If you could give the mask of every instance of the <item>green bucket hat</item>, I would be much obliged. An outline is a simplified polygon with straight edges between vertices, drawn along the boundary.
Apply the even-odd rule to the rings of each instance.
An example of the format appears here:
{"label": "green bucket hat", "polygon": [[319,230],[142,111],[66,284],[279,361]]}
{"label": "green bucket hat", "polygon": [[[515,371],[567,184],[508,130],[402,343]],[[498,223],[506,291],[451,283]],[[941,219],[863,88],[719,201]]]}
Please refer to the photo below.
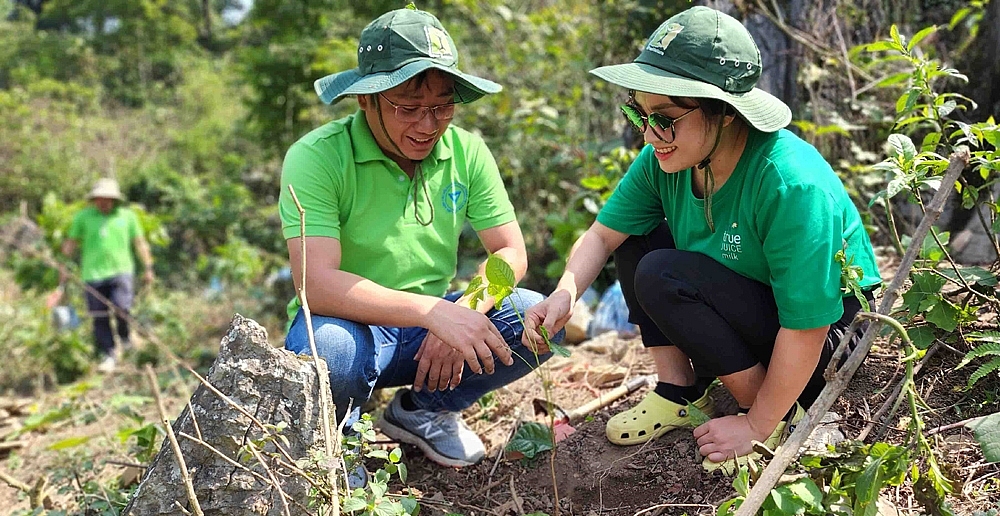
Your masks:
{"label": "green bucket hat", "polygon": [[765,132],[773,132],[791,123],[791,112],[787,105],[772,95],[755,87],[762,70],[760,52],[748,31],[740,22],[728,15],[705,6],[695,6],[668,19],[652,34],[641,53],[632,63],[600,67],[589,72],[607,81],[626,88],[660,95],[718,99],[729,103],[754,127]]}
{"label": "green bucket hat", "polygon": [[453,40],[435,16],[427,12],[414,9],[404,8],[385,13],[369,24],[361,33],[358,51],[358,68],[322,77],[314,83],[315,90],[323,102],[330,104],[338,101],[346,96],[373,94],[388,90],[429,69],[437,69],[452,75],[455,80],[455,102],[469,103],[487,94],[500,92],[502,87],[497,83],[461,72],[457,66],[457,51]]}

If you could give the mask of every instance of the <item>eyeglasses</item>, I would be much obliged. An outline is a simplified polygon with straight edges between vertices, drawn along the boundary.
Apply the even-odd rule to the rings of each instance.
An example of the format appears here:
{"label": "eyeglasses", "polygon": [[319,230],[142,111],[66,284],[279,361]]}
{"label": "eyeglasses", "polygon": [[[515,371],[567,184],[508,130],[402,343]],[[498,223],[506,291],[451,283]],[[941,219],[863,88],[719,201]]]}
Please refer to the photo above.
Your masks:
{"label": "eyeglasses", "polygon": [[[632,101],[621,106],[621,110],[627,120],[641,133],[645,133],[647,125],[652,127],[655,135],[662,141],[669,143],[673,142],[676,136],[674,123],[699,108],[694,108],[675,118],[671,118],[662,114],[655,112],[647,115],[636,105]],[[670,138],[668,139],[664,137],[668,129]]]}
{"label": "eyeglasses", "polygon": [[421,121],[426,115],[428,111],[432,112],[435,119],[441,121],[453,119],[456,103],[454,102],[432,106],[416,106],[400,105],[395,103],[386,97],[380,91],[379,95],[391,105],[395,111],[394,115],[399,122],[406,123],[415,123]]}

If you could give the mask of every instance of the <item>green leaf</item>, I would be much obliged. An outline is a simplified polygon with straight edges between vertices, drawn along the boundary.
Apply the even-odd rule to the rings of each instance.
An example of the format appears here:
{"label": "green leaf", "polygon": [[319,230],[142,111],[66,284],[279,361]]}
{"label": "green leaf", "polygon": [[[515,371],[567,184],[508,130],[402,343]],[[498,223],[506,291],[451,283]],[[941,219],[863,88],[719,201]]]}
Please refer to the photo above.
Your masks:
{"label": "green leaf", "polygon": [[946,279],[930,272],[915,273],[911,276],[913,283],[909,290],[902,296],[904,305],[911,314],[915,314],[920,311],[920,305],[927,297],[932,296],[939,295],[941,289],[947,281]]}
{"label": "green leaf", "polygon": [[998,357],[982,365],[969,377],[967,386],[970,388],[977,382],[991,373],[996,371],[1000,371],[1000,357]]}
{"label": "green leaf", "polygon": [[952,305],[949,301],[945,300],[938,303],[925,315],[925,319],[942,329],[948,332],[954,331],[958,324],[959,316],[959,310]]}
{"label": "green leaf", "polygon": [[750,482],[749,471],[746,466],[741,465],[739,471],[733,481],[732,485],[735,491],[740,495],[744,497],[748,495],[750,488]]}
{"label": "green leaf", "polygon": [[584,178],[580,182],[581,186],[590,190],[599,191],[608,188],[610,185],[610,180],[606,176],[600,175],[595,175]]}
{"label": "green leaf", "polygon": [[518,429],[505,450],[509,452],[519,452],[526,458],[530,459],[535,457],[539,453],[553,449],[553,440],[550,428],[537,422],[527,422]]}
{"label": "green leaf", "polygon": [[805,506],[803,502],[799,500],[790,490],[786,484],[775,488],[770,492],[769,499],[774,505],[780,515],[793,515],[802,513]]}
{"label": "green leaf", "polygon": [[483,280],[482,276],[477,275],[472,278],[464,293],[465,297],[471,295],[475,292],[483,287]]}
{"label": "green leaf", "polygon": [[400,463],[397,465],[398,469],[398,474],[401,481],[405,484],[407,481],[408,474],[408,470],[405,464]]}
{"label": "green leaf", "polygon": [[937,27],[932,25],[923,29],[915,34],[907,46],[907,50],[910,51],[921,41],[929,35],[937,30]]}
{"label": "green leaf", "polygon": [[397,504],[391,500],[387,499],[383,499],[375,508],[373,512],[373,516],[397,516],[401,507],[397,507]]}
{"label": "green leaf", "polygon": [[420,506],[415,498],[411,496],[404,498],[400,498],[399,501],[403,508],[406,513],[411,515],[416,514]]}
{"label": "green leaf", "polygon": [[486,279],[492,285],[499,285],[511,288],[515,287],[516,281],[514,271],[508,263],[499,256],[495,254],[490,254],[488,258],[485,270]]}
{"label": "green leaf", "polygon": [[872,52],[887,51],[895,49],[895,47],[892,42],[888,41],[877,41],[879,42],[870,43],[864,47],[867,52]]}
{"label": "green leaf", "polygon": [[923,350],[928,349],[935,339],[935,330],[930,326],[924,325],[926,326],[919,326],[907,329],[907,333],[913,343],[918,349]]}
{"label": "green leaf", "polygon": [[345,512],[355,512],[367,509],[367,501],[363,498],[355,497],[345,498],[342,504],[342,510]]}
{"label": "green leaf", "polygon": [[67,449],[82,445],[89,441],[91,437],[82,437],[72,437],[61,440],[48,446],[47,449],[55,451]]}
{"label": "green leaf", "polygon": [[892,24],[890,28],[890,36],[893,43],[898,46],[899,50],[905,48],[905,42],[904,38],[900,34],[898,28],[896,24]]}
{"label": "green leaf", "polygon": [[384,497],[388,489],[386,484],[378,482],[369,482],[368,487],[371,491],[376,500]]}
{"label": "green leaf", "polygon": [[397,463],[401,460],[402,456],[402,449],[398,447],[392,450],[389,454],[389,460],[393,463]]}
{"label": "green leaf", "polygon": [[547,340],[547,344],[550,350],[556,355],[564,357],[571,357],[571,351],[566,347],[556,343]]}
{"label": "green leaf", "polygon": [[897,133],[889,135],[888,141],[893,151],[895,156],[899,156],[907,161],[911,161],[916,156],[917,152],[915,145],[909,137],[905,135]]}
{"label": "green leaf", "polygon": [[971,7],[964,7],[955,12],[949,23],[949,30],[954,30],[956,26],[964,20],[971,12]]}
{"label": "green leaf", "polygon": [[974,431],[973,432],[982,449],[984,458],[991,463],[1000,462],[1000,411],[966,426]]}
{"label": "green leaf", "polygon": [[385,460],[389,460],[389,454],[386,450],[380,449],[376,449],[368,452],[366,456],[372,458],[380,459]]}
{"label": "green leaf", "polygon": [[810,513],[817,514],[823,514],[823,493],[811,478],[805,478],[787,485],[790,492],[810,508]]}
{"label": "green leaf", "polygon": [[[977,284],[985,286],[998,286],[998,281],[997,276],[984,268],[978,267],[963,267],[958,269],[963,279],[970,284]],[[956,274],[954,270],[949,268],[940,270],[941,274],[946,276],[951,279],[959,281],[959,274]]]}
{"label": "green leaf", "polygon": [[[876,85],[878,87],[884,87],[894,85],[905,81],[910,78],[911,74],[908,72],[900,72],[888,76],[880,80]],[[890,42],[878,42],[883,44],[887,47],[883,50],[889,50],[892,48]]]}
{"label": "green leaf", "polygon": [[880,490],[882,486],[882,477],[881,479],[883,458],[878,456],[869,462],[862,473],[857,479],[855,488],[856,500],[854,509],[856,514],[874,514],[869,511],[876,506],[876,501]]}
{"label": "green leaf", "polygon": [[689,402],[686,407],[687,412],[692,425],[699,426],[710,421],[711,418],[696,406]]}

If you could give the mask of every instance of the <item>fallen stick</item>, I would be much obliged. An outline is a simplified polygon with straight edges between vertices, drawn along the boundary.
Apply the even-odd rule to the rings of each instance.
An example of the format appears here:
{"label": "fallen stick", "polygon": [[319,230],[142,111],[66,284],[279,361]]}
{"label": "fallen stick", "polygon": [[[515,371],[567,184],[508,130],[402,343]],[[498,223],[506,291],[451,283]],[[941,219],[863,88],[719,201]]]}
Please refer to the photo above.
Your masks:
{"label": "fallen stick", "polygon": [[146,364],[146,371],[156,403],[157,409],[174,453],[180,472],[181,478],[185,488],[188,500],[197,516],[205,516],[198,501],[189,472],[186,465],[180,446],[174,433],[165,409],[162,400],[157,380],[155,373],[150,365]]}
{"label": "fallen stick", "polygon": [[[888,317],[900,289],[908,277],[920,250],[920,245],[943,210],[944,204],[953,190],[953,186],[970,159],[969,148],[961,147],[949,156],[949,165],[940,186],[934,195],[921,222],[912,236],[910,245],[903,257],[892,281],[883,293],[882,301],[876,314],[866,314],[876,317],[865,332],[862,339],[845,364],[827,384],[794,431],[762,473],[737,511],[735,516],[751,516],[756,514],[788,466],[797,456],[803,444],[822,417],[848,385],[870,349],[883,323],[878,317]],[[859,313],[837,349],[844,349],[865,314]],[[840,356],[835,352],[834,357]]]}

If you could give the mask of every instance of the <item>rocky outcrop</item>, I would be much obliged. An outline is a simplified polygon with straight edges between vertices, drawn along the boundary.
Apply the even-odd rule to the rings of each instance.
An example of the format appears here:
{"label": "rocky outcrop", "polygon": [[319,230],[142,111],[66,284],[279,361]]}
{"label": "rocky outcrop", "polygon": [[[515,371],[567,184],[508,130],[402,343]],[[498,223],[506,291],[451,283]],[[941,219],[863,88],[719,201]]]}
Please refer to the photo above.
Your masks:
{"label": "rocky outcrop", "polygon": [[[311,360],[305,361],[286,351],[272,348],[268,343],[266,331],[252,320],[235,315],[226,336],[222,339],[220,353],[206,378],[213,386],[263,423],[273,425],[283,422],[288,426],[279,434],[286,438],[289,455],[296,459],[322,454],[325,446],[321,421],[319,378]],[[202,384],[193,394],[189,408],[183,411],[171,427],[176,434],[201,507],[206,516],[280,515],[284,513],[284,506],[277,489],[246,471],[231,464],[203,445],[180,434],[197,436],[231,459],[241,462],[242,447],[253,440],[259,440],[264,434],[259,426]],[[168,441],[164,443],[123,514],[137,516],[181,514],[191,510],[175,456]],[[289,502],[291,514],[299,514],[306,501],[309,486],[303,478],[291,473],[269,457],[276,451],[273,440],[265,445],[262,451]],[[266,478],[268,474],[254,458],[241,463]],[[321,374],[328,375],[325,362],[321,362]]]}

